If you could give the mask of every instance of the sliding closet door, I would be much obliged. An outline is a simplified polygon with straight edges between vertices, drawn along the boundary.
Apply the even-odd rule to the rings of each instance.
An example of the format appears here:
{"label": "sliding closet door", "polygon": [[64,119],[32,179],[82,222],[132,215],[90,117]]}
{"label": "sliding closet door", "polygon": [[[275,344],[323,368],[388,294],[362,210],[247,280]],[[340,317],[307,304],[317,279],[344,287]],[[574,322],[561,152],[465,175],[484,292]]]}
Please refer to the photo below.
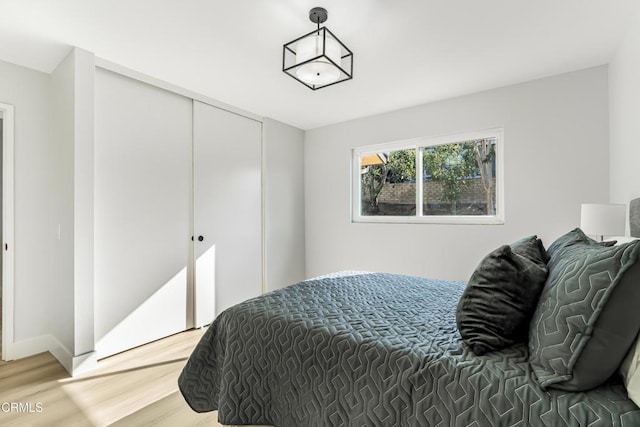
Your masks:
{"label": "sliding closet door", "polygon": [[[195,282],[196,325],[210,323],[214,316],[230,306],[260,294],[262,286],[261,188],[261,123],[199,102],[194,101],[194,185]],[[213,298],[215,302],[215,313],[205,310]],[[215,276],[215,289],[210,280]]]}
{"label": "sliding closet door", "polygon": [[188,308],[187,303],[187,269],[190,240],[191,145],[192,139],[192,100],[104,70],[96,69],[95,146],[95,303],[96,349],[99,357],[107,356],[186,329]]}

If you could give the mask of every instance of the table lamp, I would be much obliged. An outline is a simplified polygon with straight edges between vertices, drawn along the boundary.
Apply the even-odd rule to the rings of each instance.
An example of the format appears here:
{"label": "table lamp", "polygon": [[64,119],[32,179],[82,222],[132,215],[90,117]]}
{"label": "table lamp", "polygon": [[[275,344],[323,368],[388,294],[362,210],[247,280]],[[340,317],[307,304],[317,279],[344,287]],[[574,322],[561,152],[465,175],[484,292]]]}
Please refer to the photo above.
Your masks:
{"label": "table lamp", "polygon": [[581,218],[580,227],[585,234],[599,236],[601,242],[605,236],[625,235],[626,204],[581,204]]}

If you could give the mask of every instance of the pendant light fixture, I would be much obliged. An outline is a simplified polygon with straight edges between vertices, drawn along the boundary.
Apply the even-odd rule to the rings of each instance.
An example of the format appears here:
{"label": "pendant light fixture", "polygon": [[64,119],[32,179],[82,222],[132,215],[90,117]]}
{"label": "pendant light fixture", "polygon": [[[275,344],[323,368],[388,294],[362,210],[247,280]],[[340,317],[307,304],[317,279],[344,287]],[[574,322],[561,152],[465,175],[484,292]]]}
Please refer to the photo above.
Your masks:
{"label": "pendant light fixture", "polygon": [[309,19],[318,26],[315,30],[288,43],[283,46],[283,71],[309,88],[315,90],[342,82],[351,79],[353,75],[353,54],[327,27],[320,27],[320,24],[325,22],[329,16],[325,8],[315,7],[309,11]]}

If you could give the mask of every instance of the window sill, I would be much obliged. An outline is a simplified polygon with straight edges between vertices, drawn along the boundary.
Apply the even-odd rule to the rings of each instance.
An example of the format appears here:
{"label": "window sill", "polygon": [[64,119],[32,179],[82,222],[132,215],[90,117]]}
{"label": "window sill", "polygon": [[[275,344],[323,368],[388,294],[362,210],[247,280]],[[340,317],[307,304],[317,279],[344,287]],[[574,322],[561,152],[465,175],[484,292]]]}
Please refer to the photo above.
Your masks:
{"label": "window sill", "polygon": [[468,225],[504,225],[504,219],[497,216],[471,216],[459,215],[457,216],[425,216],[415,217],[393,216],[355,216],[352,220],[353,223],[383,223],[406,224],[445,224]]}

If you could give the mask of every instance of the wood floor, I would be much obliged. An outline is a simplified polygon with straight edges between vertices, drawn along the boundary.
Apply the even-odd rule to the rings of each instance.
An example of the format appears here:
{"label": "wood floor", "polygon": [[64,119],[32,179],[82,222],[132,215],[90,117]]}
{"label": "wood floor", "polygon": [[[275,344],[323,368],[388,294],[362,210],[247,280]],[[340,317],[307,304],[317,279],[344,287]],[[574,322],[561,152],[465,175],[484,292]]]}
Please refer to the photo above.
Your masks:
{"label": "wood floor", "polygon": [[[1,279],[2,281],[1,274],[1,270],[0,272],[0,356],[2,353],[2,335],[3,331],[2,322],[2,313],[3,309],[2,300],[2,286]],[[1,269],[1,263],[2,261],[0,257],[0,259],[0,271]],[[2,363],[1,361],[0,359],[0,363]]]}
{"label": "wood floor", "polygon": [[[196,330],[183,333],[101,360],[97,370],[71,379],[64,369],[48,352],[13,362],[0,362],[0,426],[86,426],[90,427],[114,425],[119,426],[140,426],[183,427],[204,425],[219,427],[216,413],[197,414],[188,407],[177,389],[177,378],[194,346],[205,330]],[[22,409],[30,412],[9,411],[11,402],[22,404]]]}

